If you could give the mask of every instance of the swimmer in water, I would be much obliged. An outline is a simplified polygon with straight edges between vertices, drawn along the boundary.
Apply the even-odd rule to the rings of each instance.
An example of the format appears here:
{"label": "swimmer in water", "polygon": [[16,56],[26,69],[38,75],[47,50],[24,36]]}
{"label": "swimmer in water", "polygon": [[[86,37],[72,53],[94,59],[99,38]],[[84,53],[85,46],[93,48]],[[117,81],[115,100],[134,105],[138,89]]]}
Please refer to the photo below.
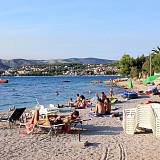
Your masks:
{"label": "swimmer in water", "polygon": [[57,91],[55,92],[58,97],[59,93],[59,92]]}

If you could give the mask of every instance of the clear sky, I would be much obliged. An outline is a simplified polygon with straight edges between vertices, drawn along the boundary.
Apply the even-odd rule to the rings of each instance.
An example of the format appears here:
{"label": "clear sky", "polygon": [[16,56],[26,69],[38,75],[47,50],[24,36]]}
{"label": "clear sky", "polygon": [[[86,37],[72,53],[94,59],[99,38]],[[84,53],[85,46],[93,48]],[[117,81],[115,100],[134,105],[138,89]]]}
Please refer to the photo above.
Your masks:
{"label": "clear sky", "polygon": [[148,55],[152,49],[160,45],[160,0],[89,0],[0,0],[0,58],[7,59],[15,58],[38,59],[51,59],[60,58],[83,57],[93,57],[109,59],[119,59],[124,53],[128,53],[133,56],[136,57],[142,54]]}

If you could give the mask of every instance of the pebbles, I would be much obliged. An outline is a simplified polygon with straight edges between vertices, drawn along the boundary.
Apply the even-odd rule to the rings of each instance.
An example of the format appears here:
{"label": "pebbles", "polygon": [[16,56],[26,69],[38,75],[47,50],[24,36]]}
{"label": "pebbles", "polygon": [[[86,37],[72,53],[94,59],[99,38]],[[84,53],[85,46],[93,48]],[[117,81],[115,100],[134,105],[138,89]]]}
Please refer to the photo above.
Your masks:
{"label": "pebbles", "polygon": [[[104,157],[109,160],[122,160],[129,159],[127,160],[142,159],[159,159],[160,151],[159,147],[160,143],[159,139],[155,138],[152,133],[142,134],[136,134],[132,136],[124,134],[121,122],[118,117],[93,117],[91,121],[88,122],[88,125],[84,125],[84,131],[81,131],[81,141],[88,141],[89,145],[84,148],[76,149],[69,144],[73,141],[78,140],[77,132],[70,134],[61,134],[57,136],[58,137],[54,136],[50,139],[48,135],[43,134],[38,134],[28,135],[22,134],[25,128],[15,129],[0,129],[0,159],[6,160],[10,159],[11,160],[23,159],[24,160],[37,160],[41,159],[46,160],[50,159],[51,160],[100,160]],[[118,111],[122,111],[123,108],[128,108],[135,107],[147,98],[140,98],[138,99],[131,100],[121,103],[114,104],[119,107],[121,107]],[[87,120],[89,109],[80,110],[80,114]]]}

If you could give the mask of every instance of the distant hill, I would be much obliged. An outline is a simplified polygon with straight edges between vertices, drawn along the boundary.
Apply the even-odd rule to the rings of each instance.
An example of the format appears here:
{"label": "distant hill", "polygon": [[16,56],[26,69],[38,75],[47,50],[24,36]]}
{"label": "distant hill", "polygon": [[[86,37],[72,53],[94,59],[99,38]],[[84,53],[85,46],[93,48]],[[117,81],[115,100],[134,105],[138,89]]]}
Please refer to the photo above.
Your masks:
{"label": "distant hill", "polygon": [[74,63],[89,64],[112,64],[112,63],[117,61],[113,60],[101,59],[97,58],[71,58],[67,59],[63,59],[66,61],[70,63]]}
{"label": "distant hill", "polygon": [[32,60],[20,59],[16,59],[8,60],[0,59],[0,70],[5,70],[11,68],[18,68],[26,65],[30,65],[43,64],[47,64],[48,62],[49,61],[41,60]]}
{"label": "distant hill", "polygon": [[72,63],[89,64],[110,64],[117,61],[113,60],[102,59],[94,58],[70,58],[68,59],[61,59],[45,60],[34,60],[18,59],[14,59],[8,60],[0,59],[0,70],[5,70],[11,68],[18,68],[26,65],[30,65],[47,64],[51,64],[60,63],[58,64],[67,63]]}

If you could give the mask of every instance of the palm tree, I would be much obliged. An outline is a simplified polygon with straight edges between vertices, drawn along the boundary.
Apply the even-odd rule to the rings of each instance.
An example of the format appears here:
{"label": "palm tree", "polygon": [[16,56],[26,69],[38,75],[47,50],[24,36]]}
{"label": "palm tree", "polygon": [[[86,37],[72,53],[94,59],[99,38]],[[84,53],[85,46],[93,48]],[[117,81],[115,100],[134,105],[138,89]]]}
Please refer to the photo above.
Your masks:
{"label": "palm tree", "polygon": [[160,47],[158,45],[157,49],[153,49],[152,52],[154,54],[159,54],[160,52]]}
{"label": "palm tree", "polygon": [[159,74],[160,70],[160,67],[159,69],[160,63],[160,48],[158,45],[157,49],[153,49],[151,54],[152,56],[152,63],[154,72],[158,72]]}

